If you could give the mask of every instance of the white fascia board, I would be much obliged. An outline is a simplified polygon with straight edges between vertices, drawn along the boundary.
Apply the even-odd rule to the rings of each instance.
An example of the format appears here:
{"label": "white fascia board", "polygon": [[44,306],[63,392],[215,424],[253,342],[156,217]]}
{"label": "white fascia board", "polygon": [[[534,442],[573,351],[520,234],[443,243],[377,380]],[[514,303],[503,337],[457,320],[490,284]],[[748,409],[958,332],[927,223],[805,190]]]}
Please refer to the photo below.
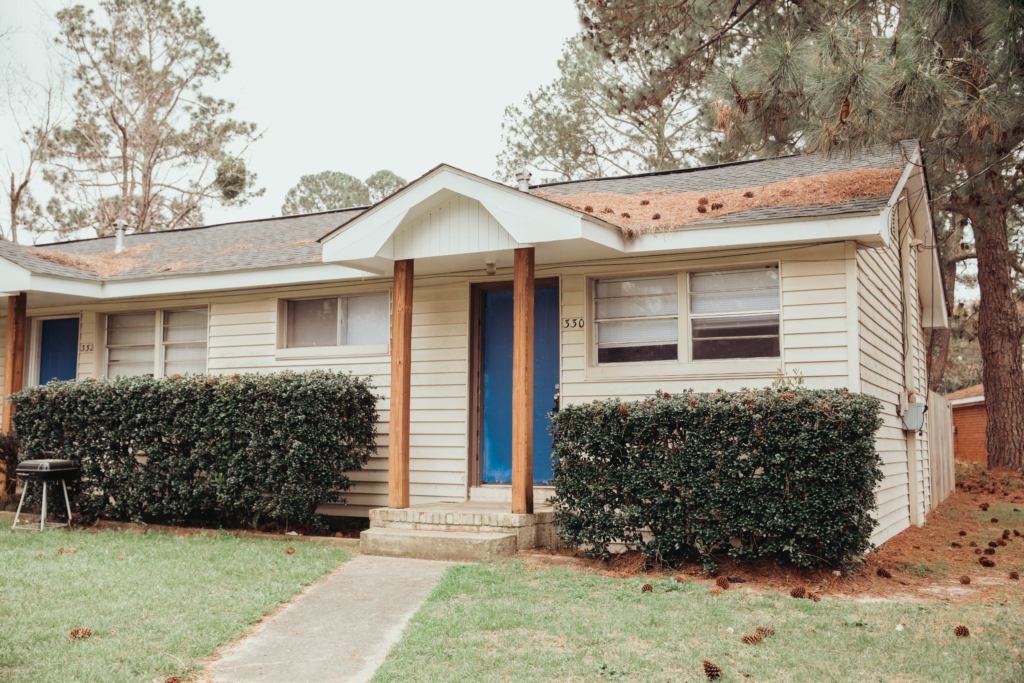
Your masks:
{"label": "white fascia board", "polygon": [[977,404],[982,404],[985,402],[985,398],[984,394],[980,394],[974,396],[951,400],[949,402],[951,406],[956,407]]}
{"label": "white fascia board", "polygon": [[500,184],[443,166],[398,194],[355,218],[338,231],[323,239],[323,261],[328,262],[350,262],[377,257],[389,258],[388,242],[408,214],[436,195],[446,190],[479,201],[518,244],[535,244],[583,237],[585,217],[581,213],[558,204]]}
{"label": "white fascia board", "polygon": [[[13,282],[18,291],[36,292],[99,299],[111,299],[138,296],[171,295],[184,293],[253,288],[258,287],[372,278],[380,274],[332,264],[324,264],[282,268],[260,269],[191,275],[169,276],[141,279],[106,281],[101,282],[68,279],[35,274],[30,274],[27,279]],[[8,278],[4,277],[4,289],[14,289]],[[7,275],[1,271],[4,264],[0,262],[0,275]]]}
{"label": "white fascia board", "polygon": [[119,298],[129,296],[156,295],[259,287],[370,278],[378,277],[377,274],[332,264],[236,271],[136,280],[104,282],[102,298]]}
{"label": "white fascia board", "polygon": [[878,213],[863,213],[823,218],[790,219],[785,221],[769,221],[729,224],[718,223],[710,225],[677,229],[640,236],[626,245],[625,253],[634,254],[648,252],[701,250],[769,246],[781,246],[846,241],[856,241],[869,246],[879,246],[882,242],[883,224]]}

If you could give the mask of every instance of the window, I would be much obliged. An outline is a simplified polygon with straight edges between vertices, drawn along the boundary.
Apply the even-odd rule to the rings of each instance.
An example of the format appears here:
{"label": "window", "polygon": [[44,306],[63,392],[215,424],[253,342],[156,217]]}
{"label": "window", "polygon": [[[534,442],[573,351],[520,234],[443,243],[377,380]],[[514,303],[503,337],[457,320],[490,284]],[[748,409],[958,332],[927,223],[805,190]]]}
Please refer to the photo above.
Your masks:
{"label": "window", "polygon": [[390,302],[388,292],[364,295],[287,301],[285,347],[291,348],[388,344],[390,335],[389,312]]}
{"label": "window", "polygon": [[780,304],[778,266],[763,268],[695,273],[689,274],[690,318],[692,361],[756,358],[776,358],[780,356],[779,308]]}
{"label": "window", "polygon": [[106,331],[107,377],[161,374],[167,376],[178,374],[207,372],[207,338],[208,310],[204,308],[169,311],[153,311],[123,314],[110,314],[106,316]]}
{"label": "window", "polygon": [[597,330],[597,356],[599,364],[651,361],[672,361],[678,359],[679,324],[678,319],[678,275],[635,279],[600,279],[595,284],[595,319]]}

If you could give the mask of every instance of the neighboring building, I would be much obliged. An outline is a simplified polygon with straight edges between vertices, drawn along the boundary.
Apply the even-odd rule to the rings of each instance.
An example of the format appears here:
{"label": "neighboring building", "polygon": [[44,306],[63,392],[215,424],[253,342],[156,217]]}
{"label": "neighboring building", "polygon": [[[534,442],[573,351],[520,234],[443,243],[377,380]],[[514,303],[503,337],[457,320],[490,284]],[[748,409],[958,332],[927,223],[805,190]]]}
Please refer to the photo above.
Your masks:
{"label": "neighboring building", "polygon": [[[25,347],[6,342],[23,363],[25,382],[132,374],[244,373],[325,368],[372,376],[381,393],[380,454],[353,477],[348,506],[327,510],[338,515],[366,515],[403,489],[401,468],[408,466],[411,503],[529,497],[526,483],[512,478],[513,396],[513,358],[527,350],[513,333],[513,284],[534,277],[533,483],[541,487],[551,476],[546,414],[557,405],[614,397],[631,400],[662,391],[735,389],[769,385],[779,372],[800,372],[812,388],[844,387],[879,397],[885,408],[877,443],[886,477],[878,490],[878,543],[923,520],[932,503],[928,429],[905,433],[896,410],[909,394],[926,395],[924,329],[947,326],[926,182],[917,144],[907,143],[837,160],[796,156],[658,173],[513,188],[442,164],[375,206],[126,237],[120,254],[112,237],[29,247],[0,242],[0,294],[28,293]],[[14,318],[0,318],[0,341],[24,316],[13,304]]]}
{"label": "neighboring building", "polygon": [[951,406],[954,431],[954,456],[957,460],[987,464],[987,454],[985,436],[987,421],[983,383],[945,395]]}

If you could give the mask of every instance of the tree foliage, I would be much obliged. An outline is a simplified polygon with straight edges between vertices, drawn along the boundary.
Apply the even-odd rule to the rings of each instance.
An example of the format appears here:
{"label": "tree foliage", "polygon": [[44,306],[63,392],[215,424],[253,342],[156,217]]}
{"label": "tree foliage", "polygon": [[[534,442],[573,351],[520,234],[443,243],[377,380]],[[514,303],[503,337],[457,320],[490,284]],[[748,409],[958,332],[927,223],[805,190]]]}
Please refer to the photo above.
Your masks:
{"label": "tree foliage", "polygon": [[73,115],[70,124],[54,131],[46,177],[57,193],[48,206],[49,214],[62,235],[90,228],[100,235],[109,233],[114,219],[124,218],[136,233],[201,225],[204,208],[215,202],[234,207],[263,192],[255,190],[256,175],[247,169],[242,157],[248,145],[258,138],[255,124],[231,119],[235,104],[206,94],[207,86],[221,77],[231,67],[229,57],[206,28],[201,10],[167,0],[104,0],[98,15],[78,4],[56,12],[59,34],[55,42],[69,63],[77,89],[72,99]]}
{"label": "tree foliage", "polygon": [[405,180],[389,170],[382,170],[373,174],[364,182],[353,176],[335,171],[324,171],[320,173],[302,176],[297,184],[288,191],[281,209],[282,215],[290,215],[319,212],[367,205],[378,202],[395,192],[406,184]]}
{"label": "tree foliage", "polygon": [[[577,3],[593,45],[613,59],[627,56],[645,44],[675,55],[676,63],[659,77],[666,84],[697,80],[707,91],[727,147],[746,155],[768,155],[797,150],[827,154],[848,154],[867,145],[913,139],[921,141],[935,208],[942,212],[940,246],[947,285],[953,282],[957,262],[976,257],[980,293],[979,336],[987,395],[992,396],[987,433],[990,466],[1021,466],[1024,449],[1024,371],[1021,354],[1021,326],[1016,313],[1014,273],[1022,270],[1015,248],[1016,212],[1024,197],[1024,101],[1024,2],[1017,0],[905,0],[897,2],[817,3],[759,0],[743,2],[677,3],[666,1],[610,0],[600,3]],[[704,42],[676,37],[673,26],[700,33]],[[946,358],[933,348],[928,357],[939,364]],[[737,44],[743,48],[727,62]],[[929,199],[916,195],[912,204]],[[933,346],[943,335],[932,334]]]}
{"label": "tree foliage", "polygon": [[567,42],[558,64],[560,75],[554,82],[529,93],[521,106],[506,107],[502,126],[503,150],[497,157],[499,179],[510,181],[524,166],[533,168],[552,180],[569,180],[639,172],[669,170],[692,164],[702,158],[709,142],[707,127],[692,93],[677,88],[655,101],[648,94],[655,84],[650,76],[665,67],[654,54],[641,53],[619,63],[605,60],[576,37]]}

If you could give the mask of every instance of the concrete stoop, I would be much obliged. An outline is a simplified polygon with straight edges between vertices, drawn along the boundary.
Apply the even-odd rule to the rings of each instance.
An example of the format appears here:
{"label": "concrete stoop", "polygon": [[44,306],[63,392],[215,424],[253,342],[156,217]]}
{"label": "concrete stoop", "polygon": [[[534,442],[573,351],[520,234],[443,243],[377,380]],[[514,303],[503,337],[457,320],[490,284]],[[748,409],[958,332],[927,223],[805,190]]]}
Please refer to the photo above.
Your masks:
{"label": "concrete stoop", "polygon": [[554,546],[557,541],[553,523],[553,511],[547,506],[535,510],[534,514],[512,514],[507,505],[466,501],[424,505],[401,509],[380,508],[369,511],[370,528],[360,535],[360,550],[363,554],[458,562],[477,562],[514,556],[518,551]]}

